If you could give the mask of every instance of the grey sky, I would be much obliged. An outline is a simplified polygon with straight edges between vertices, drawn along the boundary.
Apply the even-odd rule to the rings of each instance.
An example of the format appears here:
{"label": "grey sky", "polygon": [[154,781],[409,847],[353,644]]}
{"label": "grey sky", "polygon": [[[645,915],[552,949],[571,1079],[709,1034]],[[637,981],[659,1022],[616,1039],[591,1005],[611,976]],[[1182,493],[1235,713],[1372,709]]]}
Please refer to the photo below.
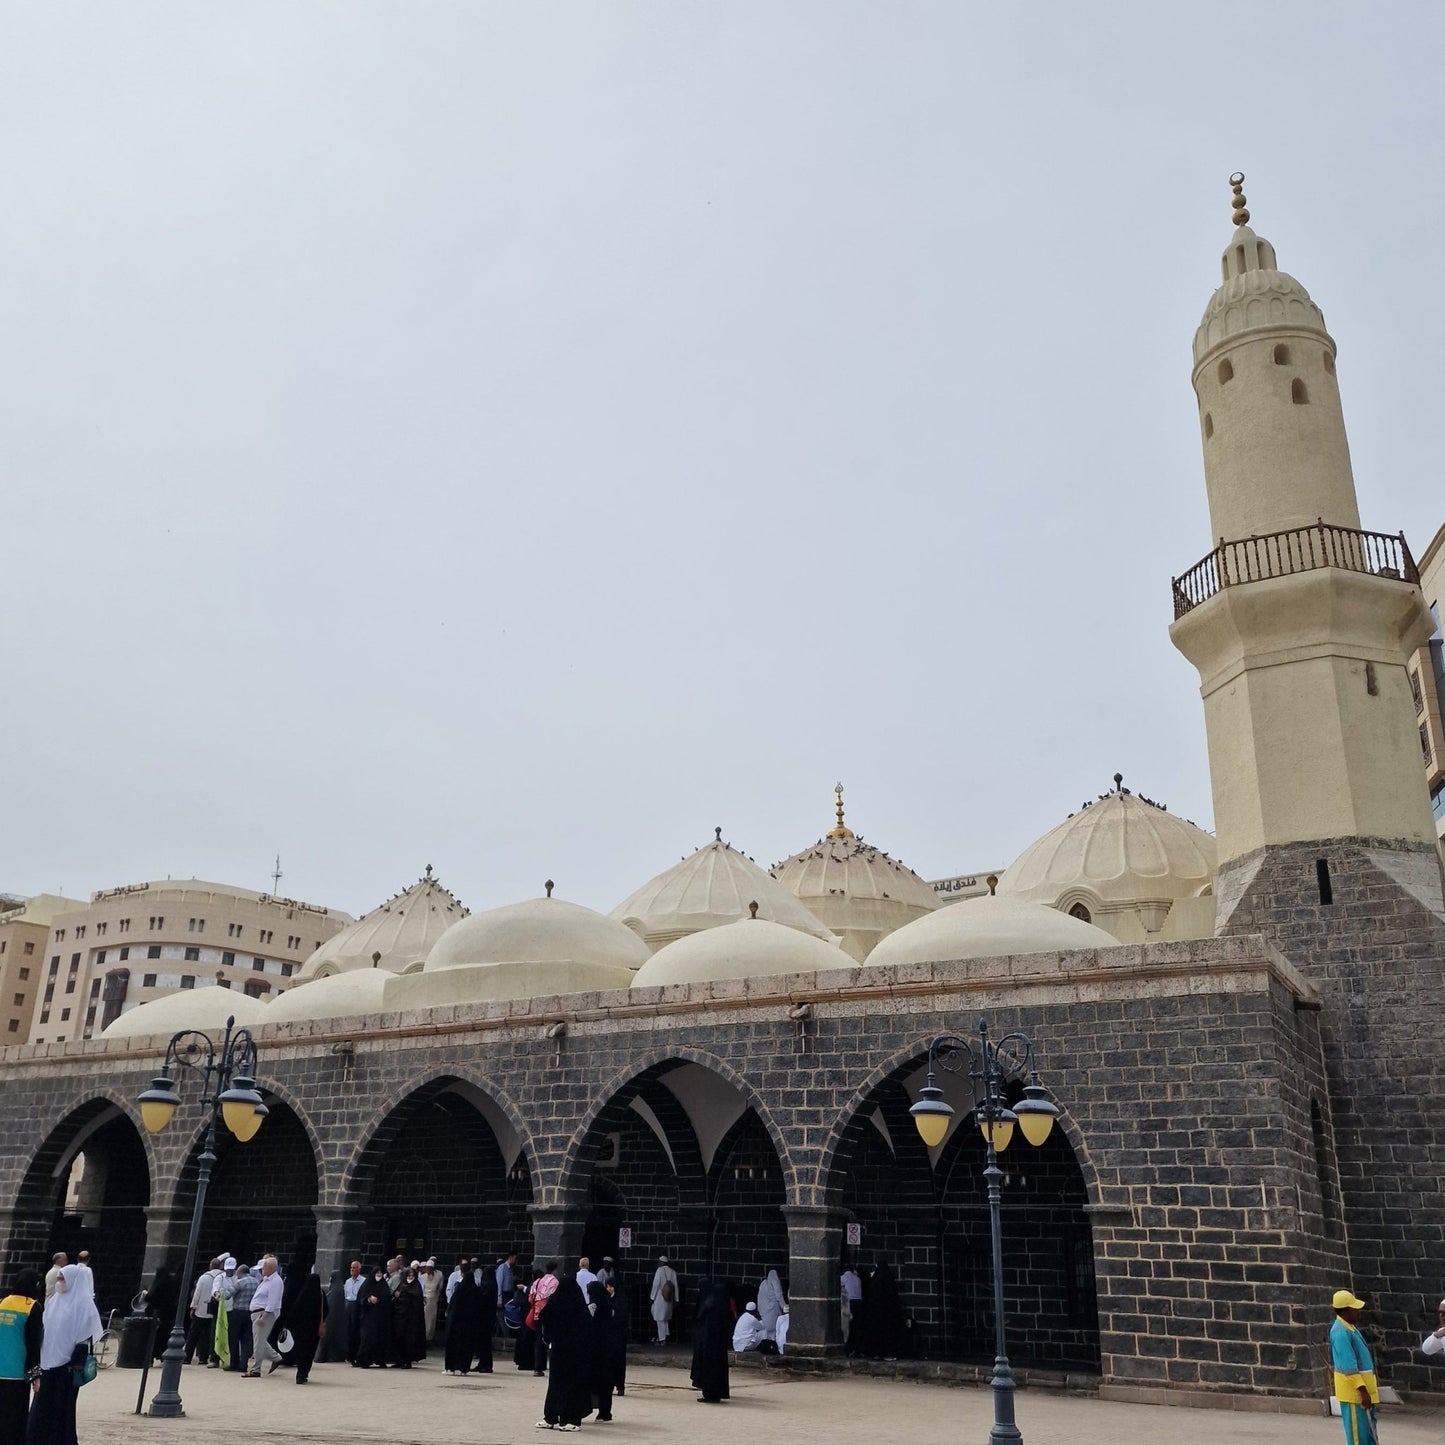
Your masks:
{"label": "grey sky", "polygon": [[1229,233],[1227,173],[1243,168],[1254,223],[1322,305],[1334,336],[1365,526],[1407,532],[1418,553],[1443,518],[1439,471],[1444,10],[1437,6],[805,4],[23,4],[0,8],[0,598],[1,889],[85,891],[172,873],[261,887],[279,850],[286,892],[361,913],[432,864],[473,910],[534,894],[549,875],[562,895],[604,909],[722,827],[763,865],[818,837],[842,777],[854,827],[928,876],[1003,863],[1123,770],[1129,783],[1208,825],[1209,791],[1196,677],[1168,643],[1169,581],[1210,546],[1188,349]]}

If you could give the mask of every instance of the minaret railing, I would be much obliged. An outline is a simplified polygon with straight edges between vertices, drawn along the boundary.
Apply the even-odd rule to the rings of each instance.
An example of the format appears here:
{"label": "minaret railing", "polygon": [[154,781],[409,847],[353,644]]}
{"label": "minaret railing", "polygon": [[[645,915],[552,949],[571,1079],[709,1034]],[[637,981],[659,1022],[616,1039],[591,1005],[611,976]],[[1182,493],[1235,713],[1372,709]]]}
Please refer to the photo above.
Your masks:
{"label": "minaret railing", "polygon": [[1227,587],[1324,568],[1331,568],[1417,583],[1419,572],[1403,533],[1387,534],[1325,524],[1322,520],[1312,525],[1230,541],[1224,541],[1181,576],[1171,579],[1176,620]]}

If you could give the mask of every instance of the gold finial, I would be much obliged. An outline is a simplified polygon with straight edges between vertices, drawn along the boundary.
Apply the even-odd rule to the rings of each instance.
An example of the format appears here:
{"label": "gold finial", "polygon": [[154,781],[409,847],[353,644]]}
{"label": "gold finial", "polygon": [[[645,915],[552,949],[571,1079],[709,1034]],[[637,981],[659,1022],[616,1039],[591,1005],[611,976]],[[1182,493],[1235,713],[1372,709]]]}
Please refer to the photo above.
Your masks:
{"label": "gold finial", "polygon": [[547,898],[551,898],[555,885],[552,879],[547,879],[544,884],[545,892]]}
{"label": "gold finial", "polygon": [[989,874],[986,879],[990,897],[996,896],[996,890],[999,880],[998,876],[994,874]]}
{"label": "gold finial", "polygon": [[847,828],[844,822],[844,806],[843,799],[844,785],[840,782],[835,785],[837,822],[834,828],[830,830],[826,836],[831,839],[850,839],[855,836],[851,830]]}
{"label": "gold finial", "polygon": [[1250,214],[1246,207],[1246,199],[1242,188],[1245,177],[1243,172],[1237,172],[1230,175],[1229,182],[1232,188],[1233,223],[1237,227],[1246,225],[1249,221]]}

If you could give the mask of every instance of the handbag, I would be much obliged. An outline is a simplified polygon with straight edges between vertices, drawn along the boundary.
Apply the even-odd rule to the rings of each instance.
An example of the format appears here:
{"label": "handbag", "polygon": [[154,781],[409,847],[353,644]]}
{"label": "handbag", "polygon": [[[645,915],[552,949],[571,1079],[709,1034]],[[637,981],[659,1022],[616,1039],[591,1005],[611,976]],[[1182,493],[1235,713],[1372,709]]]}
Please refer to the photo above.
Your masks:
{"label": "handbag", "polygon": [[98,1372],[97,1362],[88,1341],[79,1344],[75,1347],[70,1361],[74,1386],[78,1389],[94,1380]]}

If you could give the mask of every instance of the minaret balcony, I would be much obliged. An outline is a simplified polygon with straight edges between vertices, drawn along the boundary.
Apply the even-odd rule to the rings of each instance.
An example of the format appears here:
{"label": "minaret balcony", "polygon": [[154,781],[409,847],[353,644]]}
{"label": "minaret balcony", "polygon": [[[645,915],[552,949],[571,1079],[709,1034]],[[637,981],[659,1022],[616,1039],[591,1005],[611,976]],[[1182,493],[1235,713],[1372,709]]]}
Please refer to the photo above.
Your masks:
{"label": "minaret balcony", "polygon": [[1176,621],[1225,588],[1329,567],[1418,585],[1419,573],[1403,533],[1386,534],[1327,524],[1320,520],[1316,524],[1232,541],[1221,539],[1219,545],[1181,576],[1171,579]]}

